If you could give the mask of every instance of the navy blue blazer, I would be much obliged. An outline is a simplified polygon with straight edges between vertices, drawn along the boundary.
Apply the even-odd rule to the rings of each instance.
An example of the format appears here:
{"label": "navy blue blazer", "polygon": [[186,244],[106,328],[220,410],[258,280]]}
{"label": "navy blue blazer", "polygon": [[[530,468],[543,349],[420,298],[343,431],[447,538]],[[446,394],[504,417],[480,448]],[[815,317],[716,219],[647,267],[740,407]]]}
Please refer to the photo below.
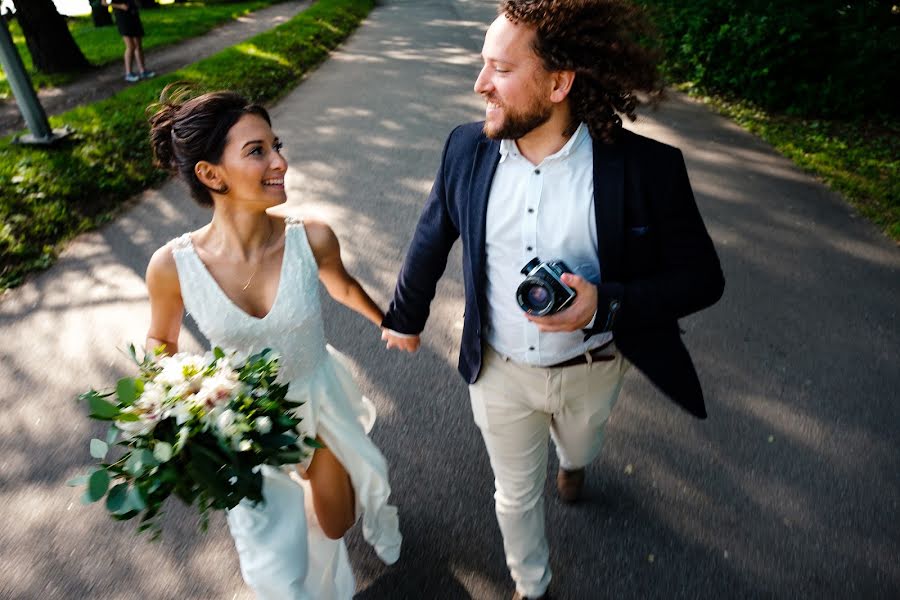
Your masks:
{"label": "navy blue blazer", "polygon": [[[624,356],[666,395],[698,418],[706,418],[703,395],[694,365],[681,339],[677,319],[714,304],[723,294],[724,280],[719,261],[695,202],[680,150],[624,130],[614,144],[593,141],[595,210],[602,280],[598,287],[598,312],[594,327],[586,336],[612,330],[617,346]],[[399,332],[417,334],[424,329],[437,284],[446,267],[448,255],[457,238],[462,238],[465,311],[458,370],[468,383],[474,382],[479,375],[482,359],[482,327],[486,313],[485,278],[485,222],[490,188],[499,159],[499,141],[489,139],[482,133],[482,122],[458,126],[447,139],[439,168],[410,245],[383,326]]]}

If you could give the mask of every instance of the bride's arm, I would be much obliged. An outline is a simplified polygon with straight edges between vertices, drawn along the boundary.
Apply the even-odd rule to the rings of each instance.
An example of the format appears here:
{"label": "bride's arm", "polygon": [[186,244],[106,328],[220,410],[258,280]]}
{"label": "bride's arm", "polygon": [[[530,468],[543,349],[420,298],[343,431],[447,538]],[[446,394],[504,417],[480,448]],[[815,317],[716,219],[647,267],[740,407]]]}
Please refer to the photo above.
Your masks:
{"label": "bride's arm", "polygon": [[165,354],[175,354],[178,350],[178,340],[184,309],[175,262],[170,246],[166,245],[156,251],[149,262],[145,277],[150,301],[151,313],[151,320],[146,339],[146,351],[151,352],[160,346],[165,346]]}
{"label": "bride's arm", "polygon": [[331,539],[340,539],[355,522],[355,495],[349,475],[337,458],[327,447],[316,449],[309,467],[304,471],[300,471],[301,476],[309,481],[312,492],[314,509],[322,531]]}
{"label": "bride's arm", "polygon": [[355,278],[347,272],[342,262],[340,254],[340,246],[337,238],[329,226],[323,223],[312,221],[305,221],[307,236],[316,259],[319,271],[319,277],[324,286],[331,297],[365,317],[380,328],[384,315],[381,310],[370,297]]}

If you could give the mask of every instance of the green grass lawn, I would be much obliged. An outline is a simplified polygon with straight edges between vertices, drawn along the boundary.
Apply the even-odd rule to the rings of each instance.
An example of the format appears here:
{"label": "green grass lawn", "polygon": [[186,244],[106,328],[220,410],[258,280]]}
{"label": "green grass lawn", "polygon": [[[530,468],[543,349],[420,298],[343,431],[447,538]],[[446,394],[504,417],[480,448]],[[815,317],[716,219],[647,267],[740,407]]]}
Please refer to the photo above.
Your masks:
{"label": "green grass lawn", "polygon": [[869,118],[851,122],[820,119],[807,119],[765,111],[748,103],[705,94],[692,88],[690,84],[681,84],[678,88],[700,99],[751,132],[761,137],[802,168],[818,177],[833,189],[841,193],[858,212],[876,225],[895,242],[900,243],[900,123],[887,119]]}
{"label": "green grass lawn", "polygon": [[[284,0],[252,0],[244,2],[221,4],[198,1],[181,4],[164,5],[159,8],[141,11],[141,18],[146,34],[143,44],[145,50],[168,45],[204,34],[215,27],[248,13]],[[94,26],[90,16],[69,18],[69,28],[79,46],[89,61],[96,66],[122,61],[124,46],[115,25],[99,28]],[[10,25],[10,30],[21,57],[32,78],[35,87],[40,88],[63,84],[78,78],[78,73],[48,75],[34,72],[24,37],[17,22],[13,21]],[[6,99],[11,93],[5,74],[0,69],[0,98]]]}

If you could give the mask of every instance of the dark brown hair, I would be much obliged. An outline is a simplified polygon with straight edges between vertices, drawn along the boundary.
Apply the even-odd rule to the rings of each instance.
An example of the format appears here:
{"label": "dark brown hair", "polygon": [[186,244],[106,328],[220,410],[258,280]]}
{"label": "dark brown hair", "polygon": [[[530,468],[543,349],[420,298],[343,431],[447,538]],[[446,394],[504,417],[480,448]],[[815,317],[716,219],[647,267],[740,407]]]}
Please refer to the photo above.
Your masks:
{"label": "dark brown hair", "polygon": [[658,53],[638,42],[654,38],[654,33],[641,8],[627,0],[501,0],[498,12],[514,22],[536,28],[534,49],[548,71],[573,70],[576,75],[568,97],[574,120],[566,134],[573,133],[579,122],[585,121],[593,138],[609,142],[618,137],[622,124],[619,112],[635,121],[637,108],[643,103],[634,92],[642,92],[648,96],[646,103],[655,104],[662,98],[663,87],[658,68]]}
{"label": "dark brown hair", "polygon": [[228,91],[218,91],[191,97],[192,90],[178,84],[171,84],[162,91],[159,103],[150,106],[150,138],[156,165],[177,173],[187,182],[193,198],[201,205],[210,207],[213,203],[209,189],[198,178],[194,169],[199,160],[215,164],[219,162],[226,144],[228,132],[241,117],[248,114],[258,115],[271,125],[269,114],[264,107],[251,103],[239,94]]}

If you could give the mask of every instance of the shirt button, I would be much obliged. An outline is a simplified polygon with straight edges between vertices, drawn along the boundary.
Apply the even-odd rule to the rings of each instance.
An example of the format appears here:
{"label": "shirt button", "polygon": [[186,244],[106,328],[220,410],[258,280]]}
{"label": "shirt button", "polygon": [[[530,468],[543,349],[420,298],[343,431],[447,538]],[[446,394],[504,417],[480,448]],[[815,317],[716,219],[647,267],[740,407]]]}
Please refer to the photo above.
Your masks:
{"label": "shirt button", "polygon": [[528,208],[527,212],[531,214],[532,213],[534,213],[534,209],[532,208]]}
{"label": "shirt button", "polygon": [[529,351],[534,351],[535,349],[535,347],[533,346],[529,346]]}
{"label": "shirt button", "polygon": [[536,175],[540,175],[541,173],[540,169],[535,169],[534,172]]}
{"label": "shirt button", "polygon": [[532,246],[528,246],[527,245],[526,250],[530,252],[533,249]]}

